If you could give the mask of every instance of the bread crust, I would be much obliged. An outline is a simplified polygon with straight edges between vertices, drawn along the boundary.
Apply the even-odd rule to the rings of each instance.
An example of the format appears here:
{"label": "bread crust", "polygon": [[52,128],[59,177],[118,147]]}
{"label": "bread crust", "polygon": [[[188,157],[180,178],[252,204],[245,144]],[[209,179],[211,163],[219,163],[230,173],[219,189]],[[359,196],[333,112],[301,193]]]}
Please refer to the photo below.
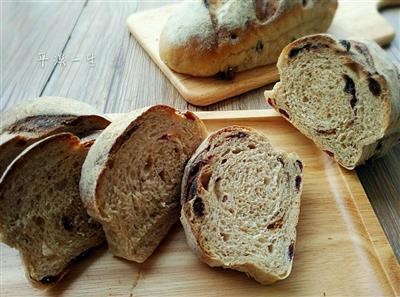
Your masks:
{"label": "bread crust", "polygon": [[[292,265],[285,275],[278,275],[268,271],[264,270],[253,262],[249,262],[231,265],[231,263],[227,264],[207,250],[204,244],[202,237],[194,224],[190,222],[189,218],[193,217],[193,207],[191,202],[196,195],[202,195],[198,185],[199,180],[203,167],[210,163],[210,159],[205,156],[210,148],[210,145],[218,136],[227,132],[234,132],[238,131],[245,132],[250,132],[255,130],[247,127],[237,126],[232,126],[223,128],[209,135],[198,148],[186,165],[182,180],[181,193],[181,202],[182,206],[180,219],[184,230],[187,242],[190,248],[201,261],[212,267],[222,267],[237,270],[243,272],[252,277],[261,284],[271,284],[283,279],[287,278],[291,271]],[[287,155],[294,159],[299,160],[299,158],[296,154],[292,153]],[[299,189],[299,196],[302,190],[302,183]],[[197,194],[193,193],[196,190]],[[296,225],[298,219],[297,216]],[[295,243],[294,240],[293,249]]]}
{"label": "bread crust", "polygon": [[8,111],[4,112],[0,115],[2,119],[0,130],[0,177],[15,157],[31,144],[48,136],[64,132],[70,132],[79,136],[86,136],[97,130],[103,130],[110,122],[107,118],[101,115],[96,109],[85,103],[71,99],[59,97],[41,97],[26,101]]}
{"label": "bread crust", "polygon": [[[80,188],[82,200],[89,214],[101,223],[106,225],[111,223],[110,219],[105,215],[99,203],[101,188],[104,183],[104,178],[107,172],[112,166],[114,156],[125,142],[135,132],[140,118],[147,113],[154,112],[158,110],[162,110],[167,112],[174,116],[178,115],[197,122],[202,134],[206,135],[206,128],[200,119],[190,111],[182,113],[169,106],[163,105],[157,105],[137,110],[121,116],[121,118],[113,122],[100,136],[96,141],[95,145],[91,149],[83,166],[82,171],[82,176],[80,184]],[[112,246],[109,241],[109,248],[116,256],[125,257],[127,256],[119,253],[118,248]],[[142,262],[146,259],[136,259],[137,262]]]}
{"label": "bread crust", "polygon": [[[293,42],[284,48],[278,60],[277,66],[280,71],[290,62],[290,52],[311,44],[321,44],[333,49],[343,62],[361,77],[366,80],[372,78],[379,83],[382,93],[388,93],[384,103],[384,125],[385,127],[378,136],[376,141],[367,145],[362,148],[362,152],[355,163],[351,167],[345,164],[341,164],[338,160],[339,164],[348,169],[353,169],[357,166],[362,164],[372,157],[379,157],[383,155],[399,141],[400,137],[400,74],[398,66],[393,63],[388,57],[386,53],[373,41],[361,40],[338,40],[327,34],[317,34],[301,38]],[[265,91],[266,100],[275,98],[282,82],[278,82],[271,91]],[[298,128],[306,136],[311,139],[323,150],[324,148],[317,143],[313,137],[298,124],[286,117],[285,118]],[[279,107],[273,104],[272,107],[279,111]]]}
{"label": "bread crust", "polygon": [[[91,146],[94,142],[93,137],[90,137],[86,140],[81,141],[78,137],[70,133],[60,133],[58,134],[49,136],[36,142],[28,147],[13,160],[0,179],[0,193],[2,192],[2,188],[7,184],[12,183],[18,171],[24,164],[32,159],[32,156],[43,150],[49,144],[59,144],[64,146],[66,145],[70,146],[72,150],[84,150]],[[33,287],[40,289],[47,289],[54,286],[69,272],[71,265],[67,265],[57,276],[51,276],[56,277],[55,281],[46,284],[32,277],[30,272],[33,268],[30,260],[30,256],[24,253],[10,242],[4,234],[4,227],[0,222],[0,239],[6,244],[16,248],[19,250],[22,261],[24,265],[26,277],[31,283]],[[101,245],[105,240],[104,235],[101,230],[100,236],[95,237],[88,250],[87,248],[83,253],[87,253],[89,249]],[[75,259],[81,259],[81,255],[77,255]]]}
{"label": "bread crust", "polygon": [[[221,73],[241,71],[264,65],[275,63],[282,49],[292,40],[305,35],[324,32],[329,28],[337,7],[337,1],[316,0],[312,1],[292,0],[280,0],[258,1],[246,0],[242,2],[233,0],[225,1],[204,1],[198,0],[180,8],[168,20],[161,33],[159,50],[161,58],[166,65],[177,72],[197,76],[212,76]],[[197,22],[188,18],[192,16],[201,21]],[[178,39],[176,34],[184,34]],[[188,31],[193,33],[181,33],[181,31]],[[271,6],[275,7],[271,14]],[[236,19],[230,22],[230,18]]]}

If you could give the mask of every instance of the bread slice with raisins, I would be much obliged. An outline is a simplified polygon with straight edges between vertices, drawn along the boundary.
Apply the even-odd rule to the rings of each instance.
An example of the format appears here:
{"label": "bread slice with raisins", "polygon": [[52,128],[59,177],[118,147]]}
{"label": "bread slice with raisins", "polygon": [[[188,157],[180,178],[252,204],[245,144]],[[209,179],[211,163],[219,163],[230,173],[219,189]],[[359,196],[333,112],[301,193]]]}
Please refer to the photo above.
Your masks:
{"label": "bread slice with raisins", "polygon": [[279,112],[305,135],[314,141],[316,145],[333,157],[345,168],[352,169],[374,156],[378,157],[385,153],[400,140],[400,77],[399,68],[392,62],[384,51],[375,43],[371,41],[337,40],[328,35],[313,35],[295,41],[287,46],[283,51],[277,64],[280,73],[281,81],[275,85],[272,91],[266,91],[265,95],[269,104]]}
{"label": "bread slice with raisins", "polygon": [[143,262],[150,256],[167,233],[171,226],[179,219],[180,203],[179,199],[181,180],[186,162],[206,136],[206,130],[204,124],[191,112],[182,113],[169,106],[158,105],[130,113],[116,120],[104,130],[91,149],[83,166],[80,186],[82,197],[90,215],[102,224],[106,235],[110,251],[116,256],[138,262]]}
{"label": "bread slice with raisins", "polygon": [[244,272],[263,284],[270,284],[286,278],[291,272],[296,236],[296,227],[299,215],[303,164],[295,153],[288,154],[274,149],[267,138],[261,134],[248,128],[234,126],[225,128],[211,134],[203,143],[189,161],[186,167],[182,183],[181,198],[182,207],[181,218],[188,244],[201,260],[211,266],[219,266]]}
{"label": "bread slice with raisins", "polygon": [[110,122],[95,109],[87,104],[76,100],[59,97],[41,97],[36,99],[26,101],[16,106],[10,110],[3,112],[0,116],[0,177],[14,158],[26,148],[35,142],[48,136],[63,132],[70,132],[79,136],[85,136],[90,134],[97,130],[103,130]]}
{"label": "bread slice with raisins", "polygon": [[41,140],[25,149],[11,164],[5,172],[0,182],[0,239],[6,244],[19,250],[22,259],[26,269],[28,279],[37,287],[44,287],[52,285],[61,279],[69,269],[70,264],[80,259],[92,248],[102,243],[105,239],[101,226],[88,215],[80,198],[79,187],[81,168],[88,151],[94,140],[92,136],[82,141],[77,137],[69,133],[60,133]]}

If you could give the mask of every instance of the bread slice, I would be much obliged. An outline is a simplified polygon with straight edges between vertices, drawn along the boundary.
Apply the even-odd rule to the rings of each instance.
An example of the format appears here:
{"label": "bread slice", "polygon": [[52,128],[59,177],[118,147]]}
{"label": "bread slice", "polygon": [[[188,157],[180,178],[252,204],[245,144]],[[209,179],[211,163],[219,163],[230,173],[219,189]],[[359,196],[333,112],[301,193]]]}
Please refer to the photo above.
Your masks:
{"label": "bread slice", "polygon": [[180,203],[179,198],[180,186],[184,167],[187,161],[198,146],[206,136],[206,129],[202,122],[191,112],[181,113],[168,106],[157,105],[146,109],[127,114],[115,121],[104,130],[91,149],[82,169],[82,177],[80,185],[82,197],[90,215],[101,223],[105,232],[110,250],[116,256],[138,262],[143,262],[149,257],[167,233],[170,228],[179,218]]}
{"label": "bread slice", "polygon": [[315,35],[300,39],[288,45],[283,51],[277,64],[280,72],[281,81],[275,85],[272,91],[264,92],[268,102],[272,106],[304,134],[315,142],[317,146],[331,155],[345,168],[352,169],[373,156],[381,156],[400,140],[400,73],[398,67],[390,60],[385,52],[373,41],[337,40],[328,35]]}
{"label": "bread slice", "polygon": [[0,238],[6,244],[19,250],[26,268],[28,277],[35,286],[43,287],[53,284],[62,278],[67,271],[69,265],[80,258],[90,249],[104,242],[104,234],[99,224],[89,217],[80,198],[79,189],[79,183],[82,165],[93,139],[81,142],[79,138],[69,133],[63,133],[50,136],[31,145],[16,158],[7,169],[0,182]]}
{"label": "bread slice", "polygon": [[70,132],[79,136],[85,136],[90,134],[94,131],[103,129],[111,122],[100,114],[100,113],[88,104],[71,99],[56,97],[42,97],[35,99],[26,101],[12,109],[1,114],[0,129],[0,177],[11,162],[15,158],[27,147],[35,142],[48,136],[63,132]]}
{"label": "bread slice", "polygon": [[211,266],[219,266],[244,272],[263,284],[269,284],[285,278],[290,274],[293,260],[296,236],[296,227],[299,215],[303,164],[295,153],[288,154],[274,149],[266,137],[249,128],[233,126],[212,133],[201,145],[186,166],[182,183],[181,198],[182,207],[181,219],[189,246],[201,260]]}
{"label": "bread slice", "polygon": [[165,64],[176,72],[197,76],[214,76],[224,79],[233,79],[234,73],[263,65],[275,63],[282,49],[294,39],[310,34],[326,32],[332,21],[338,4],[336,0],[197,0],[186,1],[174,11],[164,26],[161,34],[159,47],[160,57]]}

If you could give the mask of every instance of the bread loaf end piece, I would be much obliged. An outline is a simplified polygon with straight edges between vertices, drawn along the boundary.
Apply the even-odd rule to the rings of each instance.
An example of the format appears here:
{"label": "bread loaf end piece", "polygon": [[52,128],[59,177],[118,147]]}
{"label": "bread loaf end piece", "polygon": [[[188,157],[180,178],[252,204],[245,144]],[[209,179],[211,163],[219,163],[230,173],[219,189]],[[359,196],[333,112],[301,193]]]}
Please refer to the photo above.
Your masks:
{"label": "bread loaf end piece", "polygon": [[81,167],[93,140],[82,142],[77,137],[67,133],[61,133],[41,140],[30,146],[13,161],[4,174],[0,182],[0,238],[6,244],[19,250],[21,256],[27,272],[27,276],[34,286],[41,288],[52,286],[62,278],[68,270],[70,265],[85,256],[89,250],[102,243],[105,239],[101,225],[88,216],[80,197],[79,186]]}
{"label": "bread loaf end piece", "polygon": [[291,271],[296,238],[296,229],[300,208],[300,197],[302,189],[303,163],[295,153],[288,154],[274,149],[266,137],[249,128],[232,126],[214,132],[203,142],[186,166],[181,188],[181,219],[189,246],[201,260],[211,266],[218,266],[242,271],[263,284],[270,284],[288,277]]}
{"label": "bread loaf end piece", "polygon": [[391,62],[386,53],[375,43],[371,41],[345,40],[336,40],[330,35],[320,34],[302,38],[288,45],[283,51],[277,63],[282,80],[274,86],[273,90],[265,93],[268,103],[305,135],[310,138],[324,151],[335,158],[344,168],[351,169],[371,158],[381,156],[400,140],[400,76],[398,67]]}
{"label": "bread loaf end piece", "polygon": [[185,164],[197,147],[206,136],[206,130],[204,124],[191,112],[182,113],[168,106],[157,105],[152,107],[131,113],[114,122],[104,130],[91,149],[83,166],[80,186],[83,200],[88,209],[89,214],[101,223],[106,235],[110,251],[116,256],[138,262],[143,262],[149,257],[179,217],[179,193],[182,175]]}
{"label": "bread loaf end piece", "polygon": [[102,130],[111,122],[99,113],[95,108],[85,103],[72,99],[57,97],[42,97],[26,101],[4,112],[0,116],[1,120],[0,125],[0,177],[6,169],[9,164],[26,148],[37,141],[51,135],[64,132],[70,132],[78,136],[85,136],[90,134],[97,130]]}

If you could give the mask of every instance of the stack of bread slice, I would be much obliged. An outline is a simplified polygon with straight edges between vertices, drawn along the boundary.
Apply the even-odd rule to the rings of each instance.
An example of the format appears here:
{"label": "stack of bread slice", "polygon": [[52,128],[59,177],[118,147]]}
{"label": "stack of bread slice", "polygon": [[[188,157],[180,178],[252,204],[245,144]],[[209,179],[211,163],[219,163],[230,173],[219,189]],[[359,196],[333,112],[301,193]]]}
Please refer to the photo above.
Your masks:
{"label": "stack of bread slice", "polygon": [[51,285],[63,277],[71,263],[82,257],[86,252],[104,241],[104,234],[99,224],[89,217],[80,198],[79,185],[82,164],[99,131],[105,128],[111,122],[88,105],[71,99],[53,97],[46,97],[29,101],[2,115],[0,154],[2,176],[0,182],[0,230],[1,240],[7,244],[18,249],[26,268],[28,277],[35,286]]}

